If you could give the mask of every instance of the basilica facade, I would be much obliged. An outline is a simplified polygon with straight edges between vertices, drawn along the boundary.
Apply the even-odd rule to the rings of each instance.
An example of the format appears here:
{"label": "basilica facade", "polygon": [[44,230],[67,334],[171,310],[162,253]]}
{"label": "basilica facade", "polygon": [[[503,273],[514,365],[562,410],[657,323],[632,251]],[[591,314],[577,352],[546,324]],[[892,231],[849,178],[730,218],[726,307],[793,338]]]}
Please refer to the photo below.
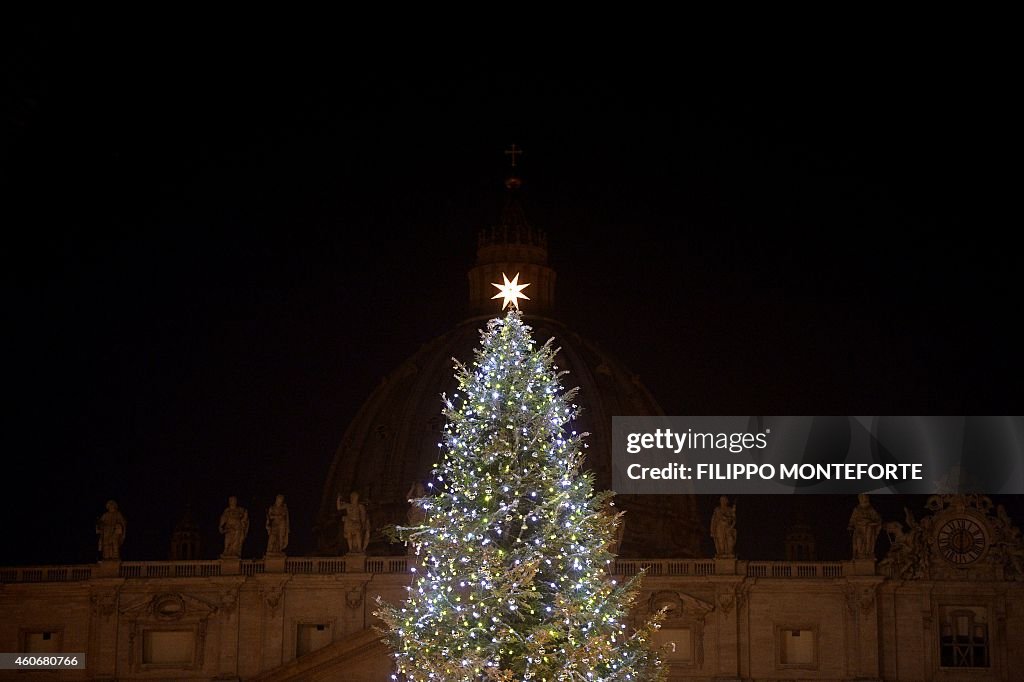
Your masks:
{"label": "basilica facade", "polygon": [[[173,537],[177,560],[124,562],[118,557],[117,516],[110,516],[103,559],[94,564],[0,568],[0,651],[36,654],[71,652],[85,654],[86,668],[62,671],[0,672],[1,679],[76,680],[302,680],[379,681],[391,679],[392,660],[375,629],[377,600],[402,601],[416,557],[385,541],[378,529],[407,518],[409,491],[430,473],[442,424],[437,395],[454,387],[450,358],[469,358],[492,305],[490,284],[516,271],[532,285],[525,317],[539,339],[558,338],[559,360],[580,390],[581,418],[577,430],[590,432],[588,456],[598,489],[611,487],[611,415],[661,415],[658,404],[634,375],[592,342],[577,335],[554,317],[555,273],[549,264],[545,235],[530,224],[519,202],[519,181],[511,177],[502,218],[479,234],[477,261],[469,272],[471,318],[425,345],[374,390],[345,433],[326,478],[315,528],[317,555],[294,558],[279,550],[257,560],[244,560],[228,551],[216,560],[196,559],[188,526]],[[699,519],[694,495],[617,497],[627,520],[612,573],[620,579],[646,573],[633,616],[638,623],[664,608],[667,616],[655,640],[672,680],[1024,680],[1024,553],[1020,531],[1004,510],[982,494],[932,495],[924,509],[910,510],[903,519],[871,519],[847,561],[816,561],[807,534],[793,534],[789,561],[766,561],[734,556],[728,533],[716,533],[717,556],[701,556],[711,519]],[[358,509],[359,499],[374,501],[372,525],[364,535],[347,527],[340,510]],[[225,512],[228,535],[248,523],[240,511]],[[875,537],[882,532],[889,540],[887,554],[875,556]]]}

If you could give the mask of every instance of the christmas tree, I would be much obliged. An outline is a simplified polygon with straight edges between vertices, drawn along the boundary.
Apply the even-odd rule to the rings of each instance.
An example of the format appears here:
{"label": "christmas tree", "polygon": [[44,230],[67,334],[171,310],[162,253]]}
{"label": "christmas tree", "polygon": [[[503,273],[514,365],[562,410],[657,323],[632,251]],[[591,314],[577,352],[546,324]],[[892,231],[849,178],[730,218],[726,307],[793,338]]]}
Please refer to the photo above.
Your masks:
{"label": "christmas tree", "polygon": [[511,309],[505,317],[490,320],[471,368],[457,363],[458,392],[444,399],[445,425],[441,453],[426,497],[412,501],[426,513],[423,526],[395,528],[395,537],[414,543],[418,557],[407,601],[397,606],[382,603],[377,613],[403,679],[415,681],[522,680],[648,681],[662,679],[663,667],[647,645],[659,616],[634,631],[627,624],[629,608],[640,586],[635,580],[620,585],[609,573],[614,557],[609,550],[620,518],[608,512],[611,493],[594,494],[592,474],[582,471],[584,435],[568,430],[577,410],[572,401],[575,390],[563,392],[551,342],[537,348],[517,309]]}

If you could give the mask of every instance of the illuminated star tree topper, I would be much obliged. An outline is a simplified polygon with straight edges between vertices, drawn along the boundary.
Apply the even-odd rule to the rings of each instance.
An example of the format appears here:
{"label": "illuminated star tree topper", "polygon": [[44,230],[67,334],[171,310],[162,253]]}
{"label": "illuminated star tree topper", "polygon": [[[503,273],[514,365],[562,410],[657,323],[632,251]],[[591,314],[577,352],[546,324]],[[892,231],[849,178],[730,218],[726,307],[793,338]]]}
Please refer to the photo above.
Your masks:
{"label": "illuminated star tree topper", "polygon": [[505,273],[502,272],[503,284],[493,283],[491,284],[498,289],[499,293],[493,296],[492,299],[504,298],[502,309],[503,310],[511,304],[515,309],[519,308],[517,299],[522,298],[529,301],[529,297],[520,292],[531,284],[530,283],[518,284],[519,273],[510,281]]}

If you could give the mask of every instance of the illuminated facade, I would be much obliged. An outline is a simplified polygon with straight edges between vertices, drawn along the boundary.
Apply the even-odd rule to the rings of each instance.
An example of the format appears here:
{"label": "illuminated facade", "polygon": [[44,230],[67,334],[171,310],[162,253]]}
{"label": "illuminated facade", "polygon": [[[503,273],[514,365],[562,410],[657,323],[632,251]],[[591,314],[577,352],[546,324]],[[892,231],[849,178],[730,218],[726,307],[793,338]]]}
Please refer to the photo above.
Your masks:
{"label": "illuminated facade", "polygon": [[[354,491],[374,503],[374,527],[405,520],[409,485],[427,475],[435,459],[441,422],[439,394],[454,387],[450,357],[469,358],[485,320],[496,311],[491,283],[517,271],[530,286],[524,315],[540,341],[554,335],[584,411],[576,429],[591,432],[589,456],[600,489],[610,485],[610,427],[613,414],[659,415],[663,412],[636,377],[595,345],[573,333],[553,317],[555,273],[548,264],[546,236],[528,223],[516,196],[518,183],[511,183],[508,203],[498,224],[480,234],[477,262],[469,272],[471,318],[423,347],[382,382],[347,429],[327,476],[316,530],[320,556],[195,560],[197,533],[185,524],[176,531],[172,561],[107,561],[91,565],[0,568],[0,651],[86,653],[89,667],[85,671],[14,673],[10,676],[44,680],[387,680],[391,672],[390,658],[373,627],[376,598],[400,602],[410,581],[411,558],[376,534],[371,537],[367,555],[345,555],[335,497]],[[637,620],[665,607],[669,615],[656,640],[674,680],[1014,680],[1024,671],[1024,553],[1019,529],[984,496],[933,496],[921,517],[885,524],[892,548],[883,560],[814,561],[813,537],[795,530],[787,541],[791,560],[781,562],[700,557],[708,520],[698,518],[692,495],[620,497],[627,528],[613,573],[626,578],[647,567]]]}

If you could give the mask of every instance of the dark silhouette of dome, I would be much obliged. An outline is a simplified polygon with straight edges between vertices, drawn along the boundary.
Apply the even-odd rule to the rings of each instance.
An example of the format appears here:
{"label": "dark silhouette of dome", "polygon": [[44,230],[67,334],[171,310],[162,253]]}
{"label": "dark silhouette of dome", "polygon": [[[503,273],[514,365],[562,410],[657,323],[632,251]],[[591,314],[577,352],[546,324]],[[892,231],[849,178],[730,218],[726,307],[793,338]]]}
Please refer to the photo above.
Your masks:
{"label": "dark silhouette of dome", "polygon": [[[533,285],[525,291],[532,298],[522,304],[524,317],[539,345],[554,336],[558,366],[570,372],[562,378],[564,388],[579,387],[580,416],[570,428],[588,434],[587,466],[595,472],[597,490],[611,488],[611,419],[613,415],[662,415],[663,411],[636,376],[592,342],[581,337],[549,315],[553,306],[555,273],[547,264],[547,237],[528,222],[519,195],[521,182],[512,186],[498,225],[480,231],[477,264],[469,271],[471,311],[489,311],[462,322],[451,331],[427,343],[378,385],[348,428],[337,451],[325,484],[316,534],[320,553],[330,554],[345,551],[334,501],[339,493],[345,498],[355,490],[366,504],[375,531],[368,553],[402,552],[403,548],[387,545],[378,528],[406,521],[408,491],[414,482],[427,480],[438,457],[443,422],[441,394],[455,391],[453,358],[468,364],[488,318],[499,314],[500,302],[491,300],[502,274],[521,273],[521,281]],[[627,512],[621,555],[698,557],[702,534],[693,495],[617,496],[616,505]]]}

